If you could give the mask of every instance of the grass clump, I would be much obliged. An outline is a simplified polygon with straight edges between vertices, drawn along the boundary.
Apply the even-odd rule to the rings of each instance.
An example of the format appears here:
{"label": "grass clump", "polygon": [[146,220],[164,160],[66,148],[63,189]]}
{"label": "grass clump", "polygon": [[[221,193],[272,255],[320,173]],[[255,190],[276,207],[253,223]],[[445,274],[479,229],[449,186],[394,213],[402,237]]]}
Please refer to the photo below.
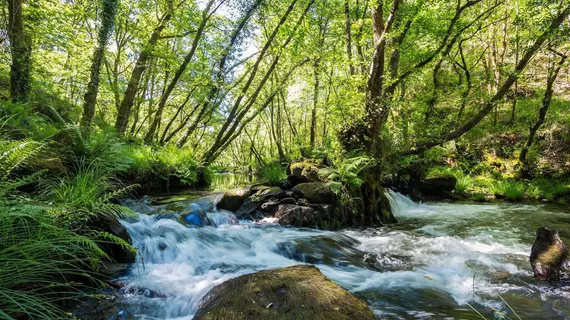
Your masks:
{"label": "grass clump", "polygon": [[493,192],[496,198],[504,198],[510,201],[518,201],[523,199],[525,195],[527,187],[524,183],[520,181],[508,180],[501,181],[497,181],[493,187]]}
{"label": "grass clump", "polygon": [[285,169],[281,165],[279,162],[273,161],[259,169],[259,173],[262,179],[266,181],[270,184],[274,186],[279,186],[286,177]]}

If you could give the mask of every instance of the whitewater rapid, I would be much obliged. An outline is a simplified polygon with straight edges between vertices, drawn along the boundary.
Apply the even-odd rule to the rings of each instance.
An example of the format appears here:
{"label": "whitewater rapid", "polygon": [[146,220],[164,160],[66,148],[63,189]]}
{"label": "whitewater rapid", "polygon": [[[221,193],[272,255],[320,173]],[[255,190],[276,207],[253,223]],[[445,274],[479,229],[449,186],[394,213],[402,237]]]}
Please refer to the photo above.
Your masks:
{"label": "whitewater rapid", "polygon": [[535,224],[544,223],[544,215],[569,227],[570,215],[567,211],[542,206],[491,204],[419,204],[398,193],[390,191],[389,197],[392,208],[400,223],[394,226],[362,230],[347,230],[336,232],[286,227],[274,224],[237,221],[230,211],[210,209],[207,216],[214,225],[200,228],[189,228],[174,220],[156,218],[156,208],[143,201],[129,204],[138,214],[138,219],[122,221],[140,254],[137,263],[130,266],[128,273],[117,280],[126,283],[120,303],[139,319],[191,319],[199,306],[200,299],[214,286],[239,275],[302,263],[313,263],[329,278],[367,303],[378,317],[384,319],[459,319],[475,315],[471,306],[492,318],[492,308],[507,313],[511,311],[500,298],[507,300],[523,319],[570,319],[569,288],[557,288],[533,280],[528,260]]}

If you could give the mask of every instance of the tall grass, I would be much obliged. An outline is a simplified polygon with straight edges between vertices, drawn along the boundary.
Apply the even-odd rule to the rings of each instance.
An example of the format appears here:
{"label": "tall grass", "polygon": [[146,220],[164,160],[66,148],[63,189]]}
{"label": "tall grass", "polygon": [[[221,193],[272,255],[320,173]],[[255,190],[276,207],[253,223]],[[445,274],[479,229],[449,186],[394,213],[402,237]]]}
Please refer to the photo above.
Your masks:
{"label": "tall grass", "polygon": [[520,181],[508,180],[502,181],[497,181],[492,188],[492,190],[496,197],[503,197],[508,200],[513,201],[517,201],[523,199],[525,195],[527,187],[524,183]]}
{"label": "tall grass", "polygon": [[51,213],[49,206],[37,206],[28,196],[19,194],[17,188],[33,182],[37,182],[41,172],[19,177],[15,173],[19,170],[42,150],[44,145],[28,141],[12,141],[0,140],[0,318],[14,319],[12,318],[48,319],[69,318],[56,304],[79,293],[77,281],[88,282],[93,279],[87,270],[96,270],[101,258],[109,258],[92,239],[75,233],[64,227],[58,226]]}
{"label": "tall grass", "polygon": [[0,205],[1,214],[0,219],[0,318],[12,319],[16,317],[20,318],[24,315],[31,319],[55,319],[70,318],[67,314],[58,307],[63,300],[72,299],[82,295],[80,282],[96,281],[87,270],[95,268],[101,258],[108,258],[95,242],[87,237],[75,234],[64,228],[56,226],[44,208],[30,205],[23,205],[11,206]]}

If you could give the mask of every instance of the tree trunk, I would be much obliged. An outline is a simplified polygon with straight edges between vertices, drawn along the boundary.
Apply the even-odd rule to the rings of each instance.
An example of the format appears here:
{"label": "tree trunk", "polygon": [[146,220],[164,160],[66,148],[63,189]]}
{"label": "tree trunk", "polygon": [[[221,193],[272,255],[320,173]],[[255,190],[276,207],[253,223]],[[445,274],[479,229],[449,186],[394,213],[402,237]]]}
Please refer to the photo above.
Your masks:
{"label": "tree trunk", "polygon": [[354,75],[355,72],[354,69],[352,50],[351,31],[351,24],[350,15],[349,0],[345,0],[344,6],[345,18],[345,24],[346,44],[346,48],[348,60],[349,69],[350,75]]}
{"label": "tree trunk", "polygon": [[87,87],[87,91],[84,97],[84,102],[83,115],[81,121],[81,126],[87,128],[90,126],[95,114],[95,109],[100,79],[100,69],[104,58],[105,48],[110,37],[114,26],[118,7],[118,0],[102,0],[103,8],[101,13],[102,17],[102,22],[98,37],[98,45],[94,51],[92,60],[90,80]]}
{"label": "tree trunk", "polygon": [[10,71],[10,84],[11,98],[14,103],[20,102],[24,103],[28,101],[31,84],[31,61],[32,45],[31,40],[25,31],[22,7],[23,0],[8,0],[8,23],[7,28],[10,41],[10,45],[12,60]]}
{"label": "tree trunk", "polygon": [[177,70],[173,78],[160,99],[158,107],[153,120],[143,141],[148,144],[152,142],[162,116],[163,111],[170,96],[177,84],[180,78],[193,58],[204,30],[209,20],[218,7],[213,12],[209,12],[215,1],[216,0],[210,0],[202,13],[202,19],[194,38],[189,51],[185,57],[182,63]]}
{"label": "tree trunk", "polygon": [[119,134],[123,134],[126,129],[131,111],[135,98],[136,94],[139,89],[139,85],[143,72],[147,69],[149,62],[153,56],[153,51],[162,31],[167,25],[172,16],[172,0],[169,3],[169,11],[162,18],[158,26],[153,31],[148,41],[144,46],[139,55],[136,62],[130,78],[121,103],[119,108],[115,126],[116,129]]}
{"label": "tree trunk", "polygon": [[316,60],[313,65],[314,71],[314,80],[313,103],[313,107],[311,113],[310,141],[310,147],[314,149],[316,136],[317,116],[318,100],[320,83],[319,74],[319,62],[320,61]]}
{"label": "tree trunk", "polygon": [[526,143],[521,152],[519,157],[519,161],[522,165],[523,174],[528,171],[528,163],[526,162],[526,158],[528,151],[532,144],[534,140],[536,133],[542,125],[544,123],[548,110],[550,106],[553,94],[553,86],[555,81],[558,76],[561,69],[564,63],[568,56],[562,55],[560,60],[554,69],[550,68],[547,80],[546,88],[544,96],[542,100],[538,118],[534,125],[531,126],[528,138]]}
{"label": "tree trunk", "polygon": [[535,54],[549,37],[557,31],[560,26],[568,16],[570,12],[570,6],[567,6],[551,23],[548,29],[539,36],[527,50],[516,66],[514,71],[505,81],[498,91],[479,111],[476,115],[460,127],[433,140],[417,144],[413,149],[403,154],[417,154],[433,147],[458,138],[473,128],[492,111],[497,103],[501,100],[521,74]]}

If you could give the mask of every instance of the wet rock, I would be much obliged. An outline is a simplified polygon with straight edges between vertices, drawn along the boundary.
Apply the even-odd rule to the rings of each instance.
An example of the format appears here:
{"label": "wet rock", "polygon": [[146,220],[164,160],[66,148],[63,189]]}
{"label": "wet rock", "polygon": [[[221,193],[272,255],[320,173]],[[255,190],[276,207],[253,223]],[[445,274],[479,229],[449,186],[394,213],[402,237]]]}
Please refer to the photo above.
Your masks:
{"label": "wet rock", "polygon": [[280,204],[297,204],[297,200],[296,202],[295,198],[291,197],[286,197],[288,198],[284,198],[280,200]]}
{"label": "wet rock", "polygon": [[296,162],[291,164],[289,168],[290,172],[290,176],[294,177],[288,181],[296,185],[295,181],[299,183],[302,182],[320,182],[324,181],[319,177],[319,167],[315,164],[309,161],[305,161],[301,162]]}
{"label": "wet rock", "polygon": [[86,299],[76,306],[72,312],[73,316],[85,320],[99,320],[103,319],[108,320],[128,320],[135,319],[134,315],[130,311],[120,304],[116,295],[105,295],[98,299],[92,298]]}
{"label": "wet rock", "polygon": [[557,230],[541,227],[537,229],[536,238],[531,250],[530,260],[534,275],[539,280],[555,280],[559,278],[559,274],[568,256],[568,251],[564,243],[560,238]]}
{"label": "wet rock", "polygon": [[177,212],[167,212],[158,214],[156,218],[157,220],[166,219],[177,221],[188,227],[201,227],[211,224],[207,217],[206,212],[200,204],[196,203],[190,203],[181,210]]}
{"label": "wet rock", "polygon": [[261,206],[263,202],[261,201],[257,201],[253,200],[251,197],[246,199],[242,205],[235,213],[236,217],[240,219],[244,219],[252,218],[253,213],[258,210]]}
{"label": "wet rock", "polygon": [[217,205],[217,208],[227,210],[234,212],[237,211],[244,202],[246,198],[250,196],[252,192],[250,187],[246,187],[244,188],[240,188],[231,190],[226,192],[222,197]]}
{"label": "wet rock", "polygon": [[261,186],[254,189],[252,187],[253,194],[245,200],[241,206],[236,212],[236,216],[241,219],[242,218],[252,218],[255,216],[257,216],[256,211],[260,210],[262,205],[266,202],[270,200],[277,200],[283,197],[286,194],[278,187],[273,187]]}
{"label": "wet rock", "polygon": [[263,271],[238,277],[225,282],[213,288],[202,300],[199,309],[195,315],[195,319],[293,319],[374,319],[374,315],[365,304],[325,277],[316,267],[307,265],[301,265],[290,267]]}
{"label": "wet rock", "polygon": [[284,194],[283,190],[279,187],[270,187],[268,188],[262,189],[252,196],[252,198],[254,198],[259,201],[263,201],[269,199],[278,199],[282,198]]}
{"label": "wet rock", "polygon": [[278,206],[278,207],[274,215],[274,217],[278,219],[279,224],[284,225],[289,225],[299,227],[316,227],[320,218],[315,210],[310,207],[306,206],[302,206],[290,204],[282,204]]}
{"label": "wet rock", "polygon": [[274,215],[279,205],[279,202],[272,200],[262,204],[261,207],[260,207],[263,212],[268,215]]}
{"label": "wet rock", "polygon": [[336,194],[332,190],[328,183],[318,182],[311,182],[307,183],[303,183],[298,185],[293,188],[294,193],[298,196],[306,199],[312,203],[335,204],[337,200]]}

